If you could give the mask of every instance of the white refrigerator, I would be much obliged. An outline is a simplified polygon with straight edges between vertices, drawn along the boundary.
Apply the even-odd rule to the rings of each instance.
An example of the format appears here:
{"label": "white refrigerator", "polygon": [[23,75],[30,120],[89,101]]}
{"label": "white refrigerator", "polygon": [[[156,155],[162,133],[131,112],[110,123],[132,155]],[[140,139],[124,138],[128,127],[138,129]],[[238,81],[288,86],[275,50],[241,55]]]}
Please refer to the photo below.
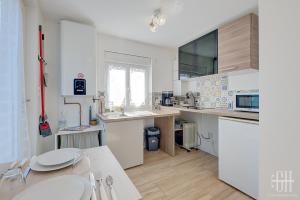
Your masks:
{"label": "white refrigerator", "polygon": [[258,164],[259,154],[258,156],[259,148],[259,126],[258,121],[245,120],[232,118],[220,117],[219,120],[219,179],[233,186],[243,192],[254,198],[258,197]]}

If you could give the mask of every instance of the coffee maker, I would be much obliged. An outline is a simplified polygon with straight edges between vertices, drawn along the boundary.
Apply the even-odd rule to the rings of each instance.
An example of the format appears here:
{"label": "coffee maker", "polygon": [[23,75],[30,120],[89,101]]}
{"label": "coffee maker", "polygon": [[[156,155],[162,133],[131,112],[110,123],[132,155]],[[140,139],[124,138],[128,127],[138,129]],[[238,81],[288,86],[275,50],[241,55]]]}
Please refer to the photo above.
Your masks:
{"label": "coffee maker", "polygon": [[165,106],[173,106],[172,99],[173,95],[173,91],[163,91],[162,94],[162,105]]}

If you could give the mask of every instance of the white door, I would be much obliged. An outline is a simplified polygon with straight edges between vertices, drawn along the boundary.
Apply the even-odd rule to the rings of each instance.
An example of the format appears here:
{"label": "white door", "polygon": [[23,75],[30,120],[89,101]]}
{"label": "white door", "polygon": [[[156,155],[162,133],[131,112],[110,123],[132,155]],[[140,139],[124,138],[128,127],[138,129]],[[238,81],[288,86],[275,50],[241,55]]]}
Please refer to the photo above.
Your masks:
{"label": "white door", "polygon": [[258,122],[254,121],[220,117],[219,120],[219,178],[225,182],[233,186],[251,196],[256,199],[258,195],[258,163],[259,141],[259,129]]}

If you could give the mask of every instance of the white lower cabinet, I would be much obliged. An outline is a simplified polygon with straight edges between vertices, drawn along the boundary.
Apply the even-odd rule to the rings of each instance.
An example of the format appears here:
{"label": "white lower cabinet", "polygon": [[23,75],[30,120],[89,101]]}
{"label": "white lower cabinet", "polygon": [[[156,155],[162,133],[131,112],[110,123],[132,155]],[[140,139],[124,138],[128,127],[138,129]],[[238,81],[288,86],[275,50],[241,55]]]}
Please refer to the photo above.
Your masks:
{"label": "white lower cabinet", "polygon": [[254,198],[258,197],[258,165],[259,139],[259,127],[258,122],[254,121],[247,120],[243,120],[231,118],[220,117],[219,120],[219,179],[233,186],[243,192]]}
{"label": "white lower cabinet", "polygon": [[143,140],[144,124],[143,120],[133,120],[129,121],[124,121],[108,123],[105,124],[105,143],[110,149],[121,165],[125,169],[143,164]]}

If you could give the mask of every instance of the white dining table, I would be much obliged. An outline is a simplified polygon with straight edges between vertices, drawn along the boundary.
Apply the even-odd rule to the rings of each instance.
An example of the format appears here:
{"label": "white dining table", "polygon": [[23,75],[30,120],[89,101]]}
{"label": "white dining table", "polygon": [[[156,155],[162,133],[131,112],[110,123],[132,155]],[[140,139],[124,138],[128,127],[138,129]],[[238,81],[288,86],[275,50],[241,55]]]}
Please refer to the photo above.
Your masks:
{"label": "white dining table", "polygon": [[[37,184],[42,181],[50,178],[59,176],[63,175],[74,174],[82,176],[88,178],[91,171],[94,175],[101,174],[101,177],[105,178],[109,175],[113,177],[113,186],[118,199],[119,200],[137,200],[142,198],[139,192],[125,172],[120,165],[110,150],[107,146],[100,146],[102,147],[97,147],[83,150],[85,155],[90,159],[83,158],[75,167],[71,166],[60,170],[49,172],[39,172],[31,171],[26,180],[26,184],[20,182],[16,180],[12,181],[7,181],[1,186],[0,191],[0,200],[10,200],[17,194],[34,184]],[[98,199],[100,199],[97,192]]]}

